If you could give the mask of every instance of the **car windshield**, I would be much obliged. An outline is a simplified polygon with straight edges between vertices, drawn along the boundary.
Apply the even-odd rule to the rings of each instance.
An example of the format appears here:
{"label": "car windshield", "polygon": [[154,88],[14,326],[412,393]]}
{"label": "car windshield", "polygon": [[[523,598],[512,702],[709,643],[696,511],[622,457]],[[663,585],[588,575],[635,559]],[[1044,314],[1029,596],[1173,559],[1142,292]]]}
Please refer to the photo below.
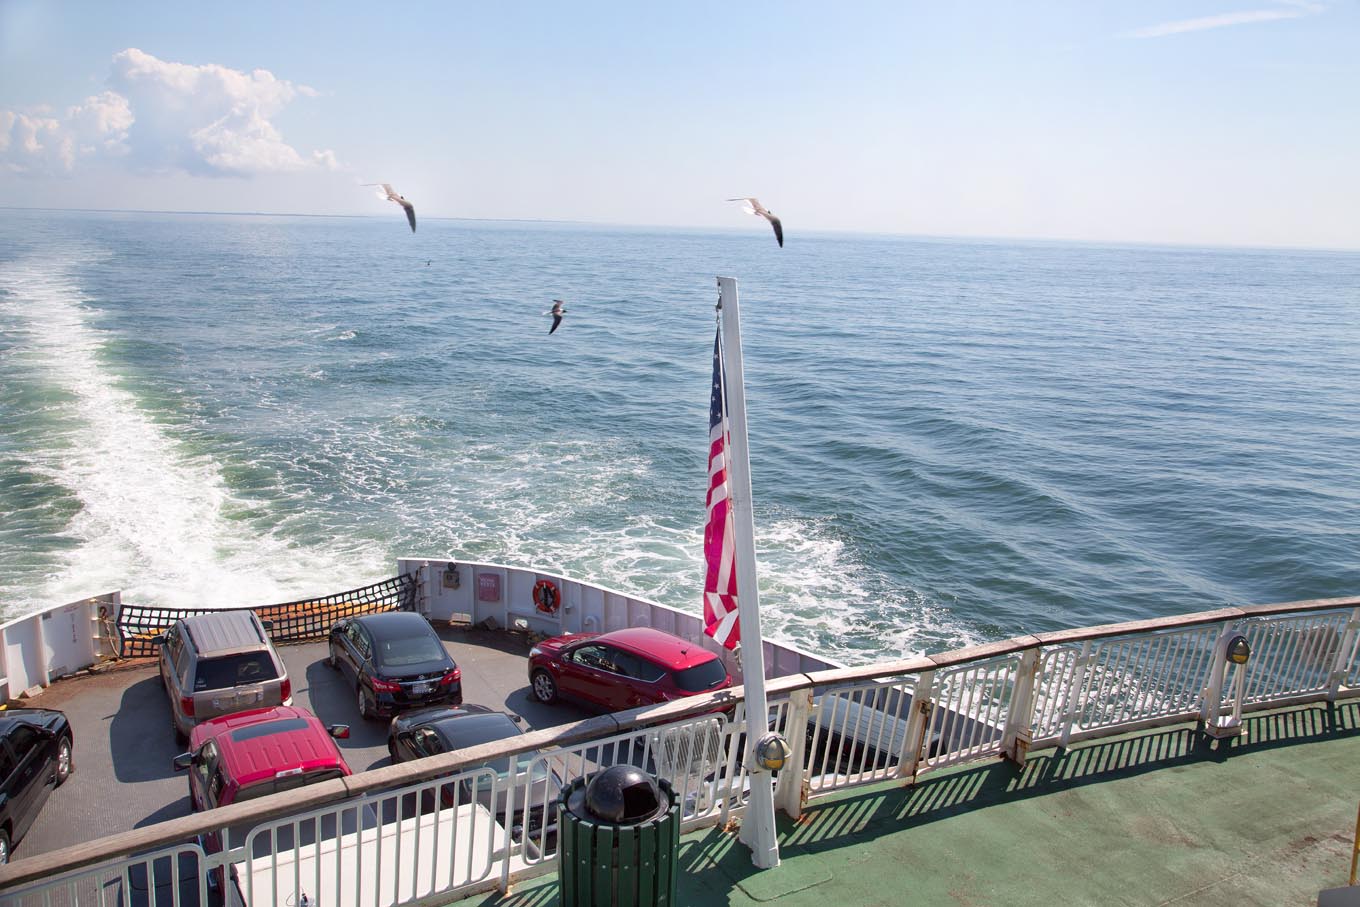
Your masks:
{"label": "car windshield", "polygon": [[203,660],[198,664],[193,685],[196,691],[228,688],[278,679],[279,675],[272,659],[267,651],[256,651]]}
{"label": "car windshield", "polygon": [[446,653],[438,640],[432,636],[423,635],[401,638],[379,640],[377,653],[380,664],[390,667],[408,666],[443,659]]}
{"label": "car windshield", "polygon": [[675,683],[681,690],[692,693],[702,692],[719,686],[727,677],[727,673],[721,661],[717,658],[674,673]]}

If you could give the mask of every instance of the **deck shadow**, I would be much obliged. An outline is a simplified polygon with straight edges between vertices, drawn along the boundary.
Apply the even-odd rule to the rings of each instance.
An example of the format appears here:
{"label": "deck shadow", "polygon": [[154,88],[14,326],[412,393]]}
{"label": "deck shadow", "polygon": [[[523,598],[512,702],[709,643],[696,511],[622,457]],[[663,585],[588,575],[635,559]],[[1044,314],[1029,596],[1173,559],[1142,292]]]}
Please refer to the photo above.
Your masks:
{"label": "deck shadow", "polygon": [[1009,803],[1195,763],[1224,762],[1233,756],[1326,740],[1360,736],[1360,701],[1338,705],[1322,704],[1244,718],[1245,736],[1215,744],[1192,726],[1143,733],[1066,749],[1047,750],[1032,754],[1023,769],[1001,761],[929,775],[912,787],[879,786],[806,808],[798,823],[779,815],[781,847],[795,847],[808,852],[836,849],[855,839],[864,840],[931,823],[990,806]]}
{"label": "deck shadow", "polygon": [[[350,738],[335,740],[347,760],[359,750],[381,747],[385,753],[388,725],[387,721],[365,720],[359,716],[355,693],[342,674],[328,667],[323,658],[307,664],[306,673],[308,702],[298,704],[308,706],[324,725],[342,724],[350,726]],[[351,765],[357,772],[387,763],[384,757],[371,764]]]}
{"label": "deck shadow", "polygon": [[192,811],[186,787],[184,796],[144,817],[133,825],[134,828],[140,828],[168,821],[190,815]]}
{"label": "deck shadow", "polygon": [[116,712],[111,717],[108,734],[111,760],[116,780],[121,783],[136,783],[162,780],[175,775],[171,760],[184,749],[176,740],[171,728],[170,707],[158,674],[132,684],[124,690]]}

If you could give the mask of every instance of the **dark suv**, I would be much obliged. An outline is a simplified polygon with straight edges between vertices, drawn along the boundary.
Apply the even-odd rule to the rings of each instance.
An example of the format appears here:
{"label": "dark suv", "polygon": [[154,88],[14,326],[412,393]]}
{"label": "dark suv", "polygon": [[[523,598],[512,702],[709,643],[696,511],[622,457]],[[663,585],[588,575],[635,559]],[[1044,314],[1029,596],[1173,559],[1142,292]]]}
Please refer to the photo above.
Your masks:
{"label": "dark suv", "polygon": [[208,613],[179,620],[163,635],[155,638],[160,645],[159,664],[161,678],[170,702],[172,725],[178,740],[185,740],[199,721],[250,709],[291,704],[291,683],[284,665],[268,637],[265,626],[253,611],[236,610]]}
{"label": "dark suv", "polygon": [[53,788],[63,783],[73,771],[73,735],[64,713],[46,709],[10,709],[0,714],[0,864],[9,863],[13,846],[17,844],[32,824]]}

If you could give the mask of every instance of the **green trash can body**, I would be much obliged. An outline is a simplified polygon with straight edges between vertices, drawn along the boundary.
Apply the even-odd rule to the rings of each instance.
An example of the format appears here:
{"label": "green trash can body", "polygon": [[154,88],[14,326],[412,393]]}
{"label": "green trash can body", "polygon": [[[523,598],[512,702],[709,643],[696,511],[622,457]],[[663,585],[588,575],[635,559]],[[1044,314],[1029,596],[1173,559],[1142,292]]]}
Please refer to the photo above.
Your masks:
{"label": "green trash can body", "polygon": [[558,870],[561,907],[675,907],[681,808],[668,782],[658,779],[657,785],[667,803],[652,816],[637,823],[618,823],[595,817],[584,805],[584,789],[588,780],[583,778],[566,785],[558,802],[559,835]]}

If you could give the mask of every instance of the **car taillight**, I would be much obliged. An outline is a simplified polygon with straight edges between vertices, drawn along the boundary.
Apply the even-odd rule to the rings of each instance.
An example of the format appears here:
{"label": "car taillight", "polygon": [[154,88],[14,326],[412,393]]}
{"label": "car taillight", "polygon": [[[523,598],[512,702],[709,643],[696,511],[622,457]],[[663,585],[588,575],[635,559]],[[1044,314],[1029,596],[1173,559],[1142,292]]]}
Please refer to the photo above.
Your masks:
{"label": "car taillight", "polygon": [[181,711],[185,717],[194,717],[194,698],[192,694],[180,696]]}
{"label": "car taillight", "polygon": [[398,682],[389,681],[374,677],[371,681],[373,689],[378,692],[400,692],[400,686]]}
{"label": "car taillight", "polygon": [[442,686],[448,686],[461,680],[461,670],[456,667],[444,675],[438,683]]}
{"label": "car taillight", "polygon": [[281,700],[285,701],[291,697],[291,680],[287,678],[284,678],[281,683]]}

